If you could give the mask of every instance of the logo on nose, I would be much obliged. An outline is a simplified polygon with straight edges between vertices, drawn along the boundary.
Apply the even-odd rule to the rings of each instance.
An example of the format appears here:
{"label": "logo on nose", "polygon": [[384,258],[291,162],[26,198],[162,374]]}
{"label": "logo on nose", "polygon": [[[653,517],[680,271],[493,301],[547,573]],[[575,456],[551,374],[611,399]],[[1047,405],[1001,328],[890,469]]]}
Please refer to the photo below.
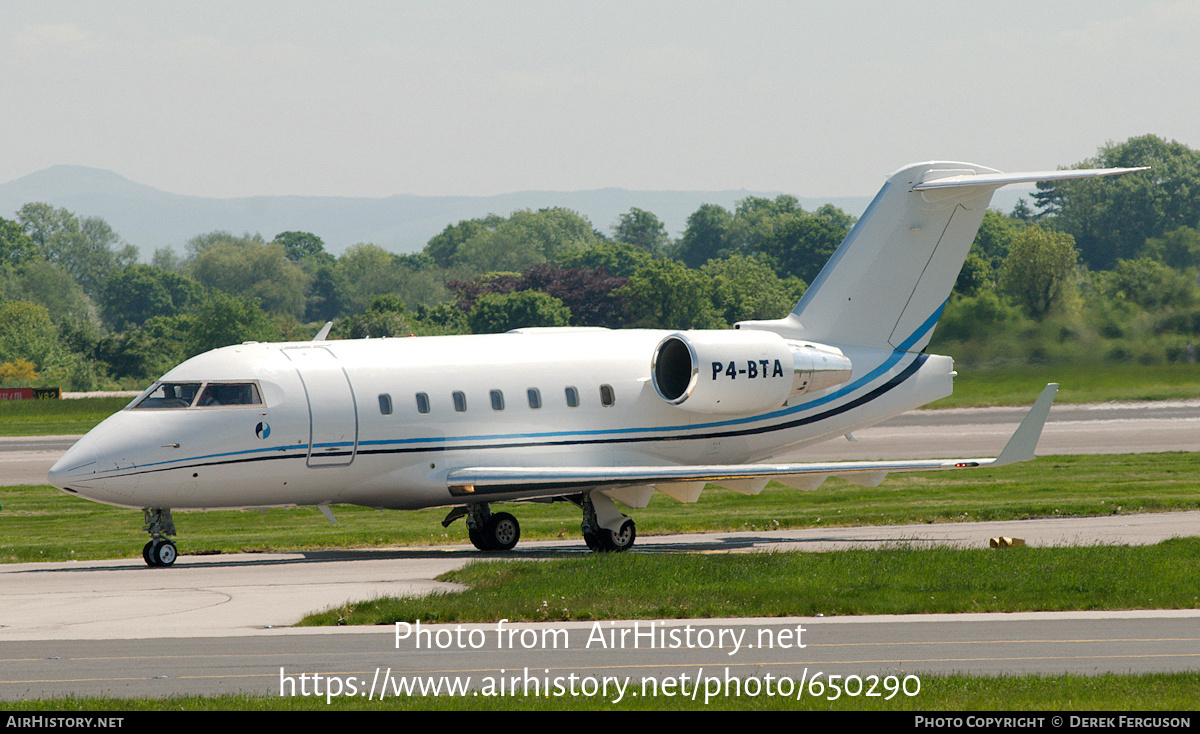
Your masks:
{"label": "logo on nose", "polygon": [[271,430],[269,424],[265,422],[259,422],[255,428],[256,436],[260,439],[265,439],[269,437]]}

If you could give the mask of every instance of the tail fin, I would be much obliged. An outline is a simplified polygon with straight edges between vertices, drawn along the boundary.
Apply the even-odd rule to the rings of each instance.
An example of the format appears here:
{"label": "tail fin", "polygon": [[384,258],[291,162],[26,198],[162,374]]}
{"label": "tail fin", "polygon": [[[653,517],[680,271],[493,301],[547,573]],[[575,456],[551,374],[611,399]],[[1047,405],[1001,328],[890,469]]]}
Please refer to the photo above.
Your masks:
{"label": "tail fin", "polygon": [[845,344],[916,352],[924,349],[929,340],[995,190],[1011,183],[1117,174],[1141,169],[1070,170],[1007,174],[969,163],[930,162],[911,165],[893,173],[789,316],[777,321],[739,323],[736,327],[768,329],[795,338],[840,345]]}

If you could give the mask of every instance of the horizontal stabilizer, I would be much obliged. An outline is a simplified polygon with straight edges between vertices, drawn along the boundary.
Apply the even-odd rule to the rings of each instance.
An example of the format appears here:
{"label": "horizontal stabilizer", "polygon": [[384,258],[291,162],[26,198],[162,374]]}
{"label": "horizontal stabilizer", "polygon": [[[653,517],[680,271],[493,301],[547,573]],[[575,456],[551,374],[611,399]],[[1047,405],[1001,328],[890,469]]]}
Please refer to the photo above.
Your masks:
{"label": "horizontal stabilizer", "polygon": [[974,186],[993,186],[998,187],[1012,184],[1117,175],[1127,173],[1147,170],[1149,167],[1133,167],[1135,168],[1076,169],[1036,172],[990,173],[971,173],[924,181],[913,186],[912,190],[917,191]]}

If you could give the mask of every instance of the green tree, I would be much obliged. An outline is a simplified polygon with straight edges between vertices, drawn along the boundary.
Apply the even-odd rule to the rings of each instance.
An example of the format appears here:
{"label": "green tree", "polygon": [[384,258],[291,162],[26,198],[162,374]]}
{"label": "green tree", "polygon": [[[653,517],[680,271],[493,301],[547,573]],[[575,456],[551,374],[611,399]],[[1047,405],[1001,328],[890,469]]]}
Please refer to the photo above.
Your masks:
{"label": "green tree", "polygon": [[365,312],[345,319],[338,326],[338,333],[349,338],[374,338],[407,336],[412,333],[404,303],[399,297],[393,294],[384,294],[374,298]]}
{"label": "green tree", "polygon": [[191,252],[187,268],[188,274],[206,288],[219,290],[228,294],[258,301],[263,309],[272,314],[300,317],[304,314],[307,286],[310,278],[300,266],[286,258],[283,245],[276,243],[266,243],[258,236],[235,237],[226,232],[213,232],[189,240],[188,247]]}
{"label": "green tree", "polygon": [[701,271],[691,269],[679,261],[665,259],[654,261],[637,272],[625,286],[614,291],[614,295],[625,299],[629,309],[632,325],[636,327],[674,329],[693,329],[721,328],[727,326],[713,304],[713,288],[711,279]]}
{"label": "green tree", "polygon": [[119,237],[103,219],[96,217],[79,218],[64,208],[57,209],[45,203],[28,203],[17,212],[18,220],[38,251],[50,262],[61,266],[70,274],[89,296],[98,296],[107,278],[114,272],[137,261],[137,249],[131,245],[123,244]]}
{"label": "green tree", "polygon": [[345,289],[345,282],[341,270],[335,265],[322,264],[315,269],[311,287],[306,299],[305,319],[309,321],[330,321],[343,313],[343,296]]}
{"label": "green tree", "polygon": [[1191,227],[1183,226],[1165,233],[1160,237],[1151,238],[1146,241],[1143,253],[1173,268],[1181,270],[1200,267],[1200,231]]}
{"label": "green tree", "polygon": [[168,246],[166,247],[156,248],[152,256],[150,264],[158,269],[179,274],[183,274],[186,266],[186,261],[176,253],[173,247]]}
{"label": "green tree", "polygon": [[[182,313],[174,317],[158,316],[151,317],[136,330],[149,346],[150,350],[156,358],[155,362],[147,368],[147,377],[158,376],[196,353],[189,350],[189,342],[198,317],[195,313]],[[216,309],[211,309],[208,314],[216,313]]]}
{"label": "green tree", "polygon": [[448,296],[444,283],[444,272],[426,255],[395,255],[374,244],[360,243],[347,249],[337,261],[337,272],[330,275],[326,289],[333,291],[323,298],[328,307],[326,313],[343,314],[361,313],[366,310],[374,296],[390,293],[397,295],[406,303],[415,306],[420,304],[431,305],[447,300]]}
{"label": "green tree", "polygon": [[0,268],[0,294],[11,299],[28,301],[46,308],[54,322],[59,322],[68,319],[92,319],[94,308],[92,301],[72,276],[61,266],[37,258],[27,261],[13,271],[6,274]]}
{"label": "green tree", "polygon": [[1027,224],[1016,217],[1009,216],[995,210],[987,210],[972,245],[970,252],[986,261],[993,270],[998,269],[1007,255],[1013,241]]}
{"label": "green tree", "polygon": [[448,335],[467,334],[471,333],[467,320],[467,315],[455,304],[449,302],[430,307],[420,303],[415,307],[413,315],[413,323],[414,333],[421,335]]}
{"label": "green tree", "polygon": [[449,225],[439,234],[430,239],[424,250],[440,267],[447,268],[457,260],[458,248],[467,241],[478,236],[484,236],[495,231],[506,219],[496,214],[490,214],[486,217],[462,221],[456,224]]}
{"label": "green tree", "polygon": [[590,247],[602,241],[586,218],[573,211],[562,208],[547,208],[536,212],[525,210],[515,212],[492,230],[484,230],[464,241],[457,248],[451,262],[473,275],[491,272],[520,272],[530,266],[554,261],[569,252]]}
{"label": "green tree", "polygon": [[767,263],[761,260],[740,255],[734,255],[727,259],[710,261],[700,269],[711,281],[712,301],[718,315],[730,326],[739,321],[781,318],[789,313],[803,295],[805,284],[799,278],[791,277],[782,280]]}
{"label": "green tree", "polygon": [[992,288],[993,269],[988,260],[976,254],[968,254],[956,280],[953,292],[965,296],[978,296],[982,291]]}
{"label": "green tree", "polygon": [[613,240],[633,245],[650,254],[657,255],[664,253],[669,245],[670,241],[664,225],[653,213],[634,207],[627,213],[620,215],[617,225],[613,228]]}
{"label": "green tree", "polygon": [[998,282],[999,289],[1010,297],[1035,319],[1041,319],[1053,309],[1067,309],[1078,299],[1077,271],[1078,252],[1070,234],[1050,231],[1040,227],[1029,227],[1015,239],[1000,271]]}
{"label": "green tree", "polygon": [[723,253],[735,253],[767,259],[780,277],[795,276],[807,281],[813,280],[845,237],[856,219],[828,203],[812,213],[805,212],[793,196],[781,195],[773,199],[761,197],[748,197],[739,203],[727,231]]}
{"label": "green tree", "polygon": [[485,293],[478,298],[467,319],[473,333],[497,333],[525,327],[556,327],[567,326],[570,321],[570,311],[559,299],[539,291],[526,290],[513,293]]}
{"label": "green tree", "polygon": [[930,348],[951,341],[968,341],[981,335],[988,338],[1010,334],[1026,323],[1020,309],[1001,296],[992,291],[985,291],[975,296],[952,295],[938,322]]}
{"label": "green tree", "polygon": [[263,311],[254,300],[243,296],[233,296],[217,290],[208,293],[207,298],[196,308],[195,317],[189,321],[185,344],[189,355],[193,355],[221,347],[248,341],[273,341],[279,339],[279,330],[268,314]]}
{"label": "green tree", "polygon": [[1186,308],[1196,302],[1196,287],[1194,275],[1186,275],[1166,265],[1147,257],[1130,260],[1119,260],[1113,271],[1096,273],[1098,289],[1110,299],[1123,298],[1149,311],[1165,308]]}
{"label": "green tree", "polygon": [[570,251],[559,257],[558,264],[566,268],[585,268],[595,270],[604,269],[610,276],[628,278],[654,259],[649,253],[630,243],[617,241],[604,241],[583,249]]}
{"label": "green tree", "polygon": [[101,301],[104,307],[106,321],[117,330],[140,325],[153,316],[173,316],[199,302],[203,294],[203,288],[197,282],[183,276],[148,265],[138,264],[111,275],[104,288]]}
{"label": "green tree", "polygon": [[796,215],[804,213],[796,197],[788,195],[780,195],[773,199],[762,197],[748,197],[738,202],[729,231],[729,247],[731,251],[743,254],[752,254],[761,252],[763,244],[775,240],[777,236],[777,230],[781,224]]}
{"label": "green tree", "polygon": [[1078,245],[1083,261],[1093,269],[1107,270],[1115,266],[1117,260],[1136,258],[1146,240],[1183,226],[1195,226],[1200,220],[1200,152],[1174,141],[1169,142],[1154,135],[1145,135],[1117,144],[1109,143],[1099,149],[1097,156],[1077,164],[1074,168],[1128,167],[1149,166],[1150,170],[1121,176],[1039,183],[1035,198],[1044,215],[1051,217],[1055,227],[1072,235]]}
{"label": "green tree", "polygon": [[7,301],[0,304],[0,362],[15,362],[18,358],[32,363],[40,373],[62,364],[64,353],[58,342],[58,331],[45,307],[25,301]]}
{"label": "green tree", "polygon": [[399,279],[391,253],[376,245],[367,243],[359,243],[348,248],[338,259],[337,267],[343,289],[341,300],[343,312],[358,313],[366,310],[374,296],[383,293],[393,292],[398,288]]}
{"label": "green tree", "polygon": [[290,261],[299,263],[308,260],[316,263],[331,264],[335,259],[325,251],[322,239],[316,235],[308,232],[288,231],[277,234],[272,241],[283,246],[285,255]]}
{"label": "green tree", "polygon": [[690,267],[697,268],[712,259],[718,259],[731,253],[730,230],[733,223],[733,217],[729,211],[718,205],[712,204],[704,204],[688,218],[686,228],[675,249],[675,257]]}
{"label": "green tree", "polygon": [[18,222],[0,218],[0,272],[13,269],[30,261],[41,257],[41,252]]}
{"label": "green tree", "polygon": [[758,243],[758,251],[773,264],[775,269],[781,276],[793,275],[810,282],[816,277],[845,237],[848,232],[830,219],[799,213],[782,218],[774,229],[772,238]]}
{"label": "green tree", "polygon": [[108,374],[118,379],[150,380],[163,371],[158,346],[151,337],[137,327],[128,329],[107,335],[101,338],[94,349],[93,354],[108,367]]}

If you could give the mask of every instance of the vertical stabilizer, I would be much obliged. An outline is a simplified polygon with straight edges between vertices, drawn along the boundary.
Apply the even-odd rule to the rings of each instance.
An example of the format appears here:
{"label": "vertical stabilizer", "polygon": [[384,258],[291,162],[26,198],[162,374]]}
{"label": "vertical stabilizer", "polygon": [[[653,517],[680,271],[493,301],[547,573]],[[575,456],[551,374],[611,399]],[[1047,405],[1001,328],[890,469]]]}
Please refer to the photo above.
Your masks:
{"label": "vertical stabilizer", "polygon": [[1007,174],[969,163],[929,162],[911,165],[893,173],[789,316],[777,321],[741,322],[737,327],[767,329],[789,337],[825,343],[919,352],[927,345],[995,190],[1010,183],[1116,174],[1139,169],[1072,170]]}

